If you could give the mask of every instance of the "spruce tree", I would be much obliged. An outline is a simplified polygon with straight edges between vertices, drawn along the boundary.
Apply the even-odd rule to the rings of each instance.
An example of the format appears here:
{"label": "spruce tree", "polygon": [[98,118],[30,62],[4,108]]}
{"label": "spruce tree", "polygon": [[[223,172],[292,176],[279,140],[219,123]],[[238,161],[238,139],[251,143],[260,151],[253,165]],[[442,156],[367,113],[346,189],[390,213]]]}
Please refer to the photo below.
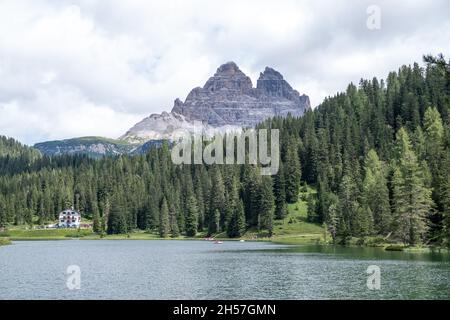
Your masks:
{"label": "spruce tree", "polygon": [[287,147],[285,171],[286,191],[286,201],[289,203],[293,203],[297,202],[299,193],[301,174],[301,168],[299,159],[297,151],[297,147],[294,139],[290,139]]}
{"label": "spruce tree", "polygon": [[127,222],[125,217],[124,208],[118,196],[115,196],[112,198],[110,210],[107,223],[107,234],[122,234],[128,232],[127,226]]}
{"label": "spruce tree", "polygon": [[331,197],[330,195],[330,204],[327,210],[326,218],[325,219],[325,223],[331,235],[333,240],[333,244],[335,244],[339,230],[338,231],[340,217],[341,217],[339,202],[338,197],[335,195],[333,193]]}
{"label": "spruce tree", "polygon": [[102,232],[101,227],[100,217],[98,211],[94,213],[93,220],[93,232],[97,233],[101,233]]}
{"label": "spruce tree", "polygon": [[280,164],[278,173],[274,176],[274,186],[275,208],[275,219],[281,219],[285,218],[287,214],[286,196],[285,185],[286,187],[285,180],[284,166],[281,162]]}
{"label": "spruce tree", "polygon": [[245,216],[244,209],[242,201],[239,201],[237,205],[234,209],[234,211],[231,219],[227,229],[227,233],[228,237],[232,238],[241,237],[245,232]]}
{"label": "spruce tree", "polygon": [[413,245],[421,242],[423,239],[427,230],[427,226],[426,219],[431,210],[432,205],[431,190],[425,186],[423,176],[416,156],[412,148],[408,133],[403,127],[397,132],[396,141],[397,158],[394,164],[394,171],[392,184],[393,188],[394,226],[395,235],[399,237],[405,244]]}
{"label": "spruce tree", "polygon": [[259,197],[259,230],[267,230],[270,236],[272,235],[273,229],[274,202],[273,189],[273,185],[272,178],[268,176],[263,176],[262,180]]}
{"label": "spruce tree", "polygon": [[353,177],[349,175],[345,175],[342,180],[339,194],[340,212],[342,213],[340,227],[339,225],[339,230],[344,241],[350,236],[359,236],[363,235],[367,227],[366,225],[367,221],[363,220],[359,220],[360,218],[360,205],[358,201],[359,197],[359,191],[356,183]]}
{"label": "spruce tree", "polygon": [[187,214],[185,224],[186,222],[186,235],[190,237],[194,237],[197,233],[198,227],[198,216],[199,212],[197,203],[196,198],[192,195],[188,198],[187,209]]}
{"label": "spruce tree", "polygon": [[362,194],[363,209],[368,210],[367,214],[373,217],[374,232],[377,234],[387,235],[391,230],[392,215],[391,214],[389,199],[389,192],[383,164],[379,159],[376,151],[372,149],[367,155],[365,161],[365,175],[363,183],[363,196]]}
{"label": "spruce tree", "polygon": [[443,206],[443,239],[445,244],[450,248],[450,153],[448,151],[442,164],[444,169],[441,174],[442,174],[442,185],[440,189],[440,196]]}
{"label": "spruce tree", "polygon": [[426,179],[425,184],[432,188],[432,197],[436,205],[438,210],[434,211],[429,217],[430,234],[430,238],[435,239],[439,238],[442,232],[443,226],[443,214],[445,203],[445,198],[440,197],[445,191],[440,189],[445,187],[446,181],[445,172],[446,168],[442,165],[445,159],[445,145],[444,143],[445,135],[443,123],[439,111],[435,107],[430,107],[425,112],[424,119],[425,157],[421,159],[421,170],[430,176],[425,176]]}
{"label": "spruce tree", "polygon": [[220,213],[218,209],[216,209],[214,213],[211,217],[209,223],[208,230],[208,234],[211,235],[220,232]]}
{"label": "spruce tree", "polygon": [[165,197],[164,197],[161,205],[159,219],[159,233],[160,237],[165,238],[169,236],[170,229],[169,212],[167,201]]}
{"label": "spruce tree", "polygon": [[222,225],[225,220],[225,211],[226,207],[225,194],[225,188],[223,180],[222,174],[217,167],[213,169],[212,186],[210,200],[209,211],[209,219],[208,217],[209,222],[210,232],[214,233],[219,231],[220,227],[216,223],[216,213],[219,212],[219,220]]}
{"label": "spruce tree", "polygon": [[178,237],[180,234],[177,219],[174,205],[172,203],[169,208],[169,215],[170,233],[171,237],[174,238]]}

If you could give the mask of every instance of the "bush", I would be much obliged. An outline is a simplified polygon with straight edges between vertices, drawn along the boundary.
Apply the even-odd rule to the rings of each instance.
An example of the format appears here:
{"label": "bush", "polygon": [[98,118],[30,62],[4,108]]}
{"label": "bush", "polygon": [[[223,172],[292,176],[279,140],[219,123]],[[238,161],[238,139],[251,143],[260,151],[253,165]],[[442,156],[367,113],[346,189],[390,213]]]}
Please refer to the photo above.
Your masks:
{"label": "bush", "polygon": [[11,241],[9,239],[5,238],[0,238],[0,246],[5,245],[7,245],[11,243]]}
{"label": "bush", "polygon": [[383,237],[379,236],[375,236],[377,237],[371,237],[366,239],[365,244],[368,246],[374,247],[378,247],[383,246],[386,242],[386,241]]}
{"label": "bush", "polygon": [[402,245],[390,245],[385,248],[386,251],[403,251],[405,247]]}

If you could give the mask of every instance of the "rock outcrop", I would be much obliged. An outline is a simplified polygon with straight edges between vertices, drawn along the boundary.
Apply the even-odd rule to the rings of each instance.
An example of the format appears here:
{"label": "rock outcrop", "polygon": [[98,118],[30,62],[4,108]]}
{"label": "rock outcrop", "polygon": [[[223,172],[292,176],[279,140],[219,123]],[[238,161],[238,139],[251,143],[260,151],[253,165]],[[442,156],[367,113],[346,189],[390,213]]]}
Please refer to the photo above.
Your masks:
{"label": "rock outcrop", "polygon": [[257,82],[257,87],[253,88],[251,79],[242,72],[234,62],[229,62],[219,67],[215,75],[208,80],[204,86],[193,89],[189,94],[184,103],[177,99],[171,112],[183,115],[186,119],[203,121],[214,127],[229,125],[248,127],[254,126],[268,118],[275,116],[285,116],[290,113],[294,116],[301,116],[310,106],[309,98],[305,95],[300,96],[283,78],[281,74],[268,66],[261,74]]}
{"label": "rock outcrop", "polygon": [[40,143],[35,145],[42,153],[52,155],[81,153],[96,157],[110,155],[142,153],[152,147],[160,145],[165,140],[175,141],[188,133],[201,133],[207,136],[211,136],[218,131],[223,133],[241,130],[245,127],[252,127],[270,117],[287,115],[300,116],[311,107],[308,96],[300,94],[290,86],[280,73],[273,69],[268,67],[261,73],[255,89],[250,78],[242,72],[234,62],[228,62],[218,68],[216,73],[201,87],[194,88],[188,95],[184,102],[179,99],[175,100],[173,110],[169,113],[153,114],[136,124],[117,140],[98,137],[88,137]]}
{"label": "rock outcrop", "polygon": [[176,139],[187,131],[192,133],[194,126],[194,122],[199,121],[203,123],[204,131],[218,130],[225,131],[233,130],[244,127],[252,127],[270,117],[291,115],[300,117],[310,107],[309,96],[301,95],[289,85],[280,73],[273,69],[268,67],[260,74],[256,88],[253,87],[251,79],[241,71],[234,62],[228,62],[218,68],[215,74],[201,87],[194,88],[183,103],[179,98],[175,100],[171,113],[154,114],[138,123],[120,138],[132,142],[151,140],[167,139],[171,140]]}
{"label": "rock outcrop", "polygon": [[34,148],[39,150],[42,154],[54,156],[68,154],[84,154],[96,158],[106,156],[111,156],[132,153],[138,146],[120,140],[116,140],[102,137],[80,137],[82,138],[77,138],[55,141],[49,141],[35,144]]}
{"label": "rock outcrop", "polygon": [[185,117],[179,114],[171,112],[171,113],[164,112],[160,114],[152,114],[135,125],[122,136],[118,139],[125,140],[131,143],[142,143],[151,140],[175,140],[181,137],[185,134],[194,130],[194,123],[186,120]]}

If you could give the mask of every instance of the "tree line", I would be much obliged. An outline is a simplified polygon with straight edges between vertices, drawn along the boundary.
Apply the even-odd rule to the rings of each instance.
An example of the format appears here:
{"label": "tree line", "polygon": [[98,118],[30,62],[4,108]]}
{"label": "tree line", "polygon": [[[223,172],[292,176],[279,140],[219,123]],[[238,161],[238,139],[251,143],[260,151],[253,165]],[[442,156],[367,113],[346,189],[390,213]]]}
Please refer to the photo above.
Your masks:
{"label": "tree line", "polygon": [[11,224],[43,224],[55,220],[58,212],[72,205],[93,220],[96,233],[126,233],[138,229],[158,232],[161,237],[194,236],[200,232],[212,235],[225,232],[229,237],[240,237],[249,229],[272,235],[274,220],[287,217],[287,203],[297,203],[301,184],[313,186],[318,192],[308,196],[308,220],[325,226],[336,243],[345,243],[353,237],[377,236],[402,241],[407,244],[428,243],[450,244],[450,81],[448,64],[443,57],[427,57],[425,69],[415,64],[390,73],[386,80],[361,80],[358,86],[350,84],[346,91],[325,99],[322,104],[302,117],[271,118],[257,127],[280,129],[281,162],[278,173],[271,177],[259,175],[259,167],[251,165],[174,165],[171,160],[169,144],[150,149],[145,155],[109,157],[94,159],[84,156],[42,157],[32,149],[4,137],[0,138],[0,226]]}

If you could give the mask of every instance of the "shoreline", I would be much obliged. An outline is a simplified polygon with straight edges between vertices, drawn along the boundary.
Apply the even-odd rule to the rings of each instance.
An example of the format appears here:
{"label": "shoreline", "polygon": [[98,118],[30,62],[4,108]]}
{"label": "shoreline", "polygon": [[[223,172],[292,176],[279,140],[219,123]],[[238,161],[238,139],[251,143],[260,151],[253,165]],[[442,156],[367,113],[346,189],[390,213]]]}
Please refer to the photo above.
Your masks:
{"label": "shoreline", "polygon": [[306,245],[315,245],[327,247],[337,246],[342,247],[377,248],[385,251],[409,253],[433,253],[437,252],[442,253],[450,253],[450,249],[446,247],[430,246],[410,247],[402,245],[395,245],[387,243],[374,246],[368,245],[358,245],[352,244],[346,245],[326,243],[317,239],[308,238],[303,235],[298,235],[298,237],[280,237],[256,239],[240,238],[224,238],[218,237],[213,240],[205,240],[204,237],[191,237],[161,238],[154,236],[156,235],[139,233],[137,234],[109,235],[102,237],[99,235],[94,235],[75,237],[60,236],[46,237],[10,237],[4,238],[0,237],[0,246],[9,245],[16,241],[56,241],[91,240],[99,241],[104,240],[127,240],[131,241],[135,240],[156,241],[207,241],[212,242],[216,240],[218,241],[249,242],[263,242],[281,245],[297,246]]}
{"label": "shoreline", "polygon": [[13,242],[8,238],[0,238],[0,246],[10,245]]}

